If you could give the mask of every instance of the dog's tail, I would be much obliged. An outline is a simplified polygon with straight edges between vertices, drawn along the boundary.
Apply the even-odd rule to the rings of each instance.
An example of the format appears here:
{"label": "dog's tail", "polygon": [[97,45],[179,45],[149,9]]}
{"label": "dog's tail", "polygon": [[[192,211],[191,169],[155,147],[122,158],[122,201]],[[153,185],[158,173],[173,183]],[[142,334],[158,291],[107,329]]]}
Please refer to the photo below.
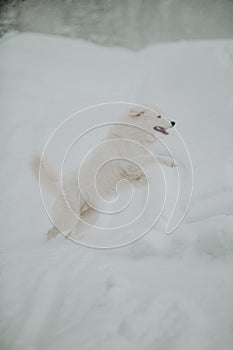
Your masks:
{"label": "dog's tail", "polygon": [[41,158],[38,154],[31,159],[30,166],[33,174],[38,181],[40,180],[40,183],[46,187],[52,194],[56,193],[58,180],[57,176],[54,170],[43,160]]}

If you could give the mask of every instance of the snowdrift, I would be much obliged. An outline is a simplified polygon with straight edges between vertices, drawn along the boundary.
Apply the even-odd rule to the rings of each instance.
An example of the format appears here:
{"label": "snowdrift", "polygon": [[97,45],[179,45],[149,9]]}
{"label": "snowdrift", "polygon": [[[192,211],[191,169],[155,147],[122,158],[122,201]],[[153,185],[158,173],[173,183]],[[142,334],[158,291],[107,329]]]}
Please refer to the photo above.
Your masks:
{"label": "snowdrift", "polygon": [[[1,91],[0,111],[3,121],[1,131],[1,164],[2,232],[1,243],[2,289],[0,302],[2,318],[0,326],[3,349],[41,349],[45,350],[80,349],[159,349],[220,350],[231,350],[233,343],[233,307],[232,303],[233,285],[232,263],[233,259],[233,158],[232,154],[233,106],[233,41],[182,42],[152,46],[136,53],[125,49],[101,47],[81,41],[33,34],[10,34],[0,41],[1,56],[0,61]],[[62,238],[47,242],[45,233],[51,226],[41,203],[38,187],[31,175],[28,165],[32,155],[41,150],[53,129],[68,116],[81,108],[108,101],[124,101],[157,105],[169,118],[177,120],[177,128],[184,138],[192,157],[195,181],[193,199],[187,216],[173,235],[167,236],[153,230],[135,244],[121,249],[109,251],[98,251],[85,248]]]}

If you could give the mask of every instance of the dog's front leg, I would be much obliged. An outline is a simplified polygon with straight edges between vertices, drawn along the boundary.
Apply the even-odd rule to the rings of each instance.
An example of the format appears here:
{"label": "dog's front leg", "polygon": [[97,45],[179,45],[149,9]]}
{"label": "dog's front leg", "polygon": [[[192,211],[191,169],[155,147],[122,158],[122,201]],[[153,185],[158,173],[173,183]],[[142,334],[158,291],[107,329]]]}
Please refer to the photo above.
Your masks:
{"label": "dog's front leg", "polygon": [[134,159],[137,164],[142,167],[146,166],[147,165],[153,164],[156,160],[156,157],[150,156],[136,156]]}
{"label": "dog's front leg", "polygon": [[153,156],[139,156],[135,157],[135,160],[141,167],[152,164],[156,162],[158,162],[163,165],[165,165],[171,167],[175,167],[177,166],[174,160],[165,156],[156,156],[156,154],[153,158]]}
{"label": "dog's front leg", "polygon": [[177,165],[173,159],[163,156],[157,156],[156,158],[159,163],[163,165],[165,165],[171,167],[176,167]]}

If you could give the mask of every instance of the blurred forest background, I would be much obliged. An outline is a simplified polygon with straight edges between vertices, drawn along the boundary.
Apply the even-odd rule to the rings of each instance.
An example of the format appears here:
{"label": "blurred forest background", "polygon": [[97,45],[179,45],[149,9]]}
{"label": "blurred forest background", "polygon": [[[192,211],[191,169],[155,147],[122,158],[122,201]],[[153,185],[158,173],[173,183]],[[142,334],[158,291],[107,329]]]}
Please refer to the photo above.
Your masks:
{"label": "blurred forest background", "polygon": [[116,0],[16,0],[12,1],[6,0],[0,0],[0,36],[9,31],[34,32],[63,35],[83,39],[107,46],[122,46],[137,50],[150,44],[158,42],[197,39],[210,39],[233,38],[233,0]]}

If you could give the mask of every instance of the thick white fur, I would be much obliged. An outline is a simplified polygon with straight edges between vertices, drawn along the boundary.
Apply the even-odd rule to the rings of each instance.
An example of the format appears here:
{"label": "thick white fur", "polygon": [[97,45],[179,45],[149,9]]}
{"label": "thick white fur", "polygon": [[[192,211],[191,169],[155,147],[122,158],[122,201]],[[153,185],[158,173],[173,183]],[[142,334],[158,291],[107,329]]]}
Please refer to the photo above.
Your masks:
{"label": "thick white fur", "polygon": [[[174,126],[171,121],[167,120],[157,111],[149,107],[140,107],[131,108],[122,121],[124,123],[130,124],[132,126],[120,125],[116,125],[103,143],[99,145],[90,157],[86,159],[82,166],[78,178],[76,170],[63,178],[61,188],[59,179],[54,172],[45,162],[41,162],[40,157],[35,157],[31,165],[34,174],[38,178],[39,167],[41,166],[40,178],[41,184],[46,186],[46,188],[56,196],[52,217],[54,225],[48,232],[48,238],[56,237],[59,232],[70,235],[74,232],[82,233],[85,227],[80,218],[85,220],[90,224],[94,224],[99,214],[93,209],[99,207],[100,197],[107,198],[115,190],[117,183],[121,180],[125,179],[136,184],[143,182],[144,175],[141,168],[132,163],[136,162],[142,166],[158,161],[166,166],[175,167],[174,161],[165,157],[157,156],[155,157],[148,155],[143,146],[147,148],[153,145],[156,141],[156,137],[161,136],[161,132],[155,131],[153,127],[158,126],[166,130]],[[105,166],[99,167],[106,162]],[[115,162],[110,160],[116,158]],[[125,160],[126,159],[132,160],[132,162]]]}

